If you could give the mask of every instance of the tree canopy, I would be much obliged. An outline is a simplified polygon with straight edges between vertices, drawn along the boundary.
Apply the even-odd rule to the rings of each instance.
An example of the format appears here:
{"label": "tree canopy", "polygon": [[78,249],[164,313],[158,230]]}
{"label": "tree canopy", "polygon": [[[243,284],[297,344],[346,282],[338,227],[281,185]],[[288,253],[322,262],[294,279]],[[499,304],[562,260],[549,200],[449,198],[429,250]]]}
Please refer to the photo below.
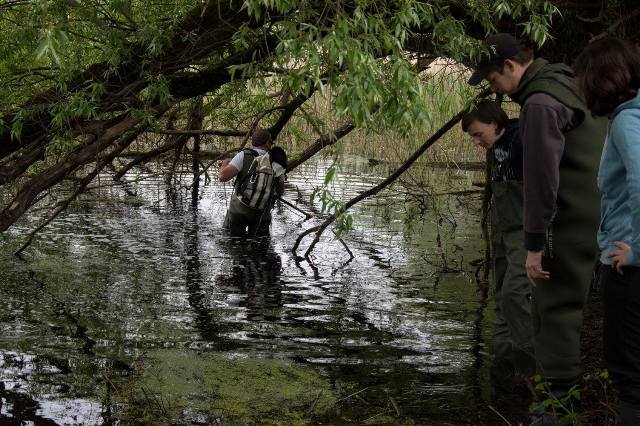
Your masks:
{"label": "tree canopy", "polygon": [[[66,182],[73,186],[72,197],[83,192],[100,172],[113,167],[118,178],[135,164],[116,161],[134,144],[139,144],[145,160],[177,150],[184,151],[190,139],[205,134],[237,139],[237,144],[257,125],[269,128],[274,138],[297,116],[311,122],[319,135],[316,142],[309,145],[300,158],[308,158],[355,128],[392,129],[401,134],[433,119],[430,100],[441,82],[421,72],[440,57],[463,65],[473,62],[483,51],[480,40],[490,33],[503,30],[525,38],[549,58],[570,61],[572,55],[594,37],[614,33],[637,41],[638,33],[634,21],[640,10],[634,1],[590,2],[527,0],[393,0],[296,1],[292,0],[147,0],[9,0],[0,5],[0,87],[0,184],[5,189],[0,200],[0,233],[8,228],[37,202],[59,208],[69,204],[57,198],[55,189]],[[337,128],[327,128],[307,114],[302,106],[315,94],[328,98],[332,113],[343,121]],[[462,84],[463,96],[471,97],[473,91]]]}

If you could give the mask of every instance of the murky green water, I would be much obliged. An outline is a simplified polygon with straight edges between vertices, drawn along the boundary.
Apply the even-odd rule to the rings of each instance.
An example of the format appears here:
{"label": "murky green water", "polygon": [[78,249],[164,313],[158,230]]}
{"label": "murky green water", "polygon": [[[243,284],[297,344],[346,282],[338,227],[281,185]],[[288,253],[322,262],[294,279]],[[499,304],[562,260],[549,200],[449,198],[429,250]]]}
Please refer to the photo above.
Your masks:
{"label": "murky green water", "polygon": [[[350,263],[345,249],[326,235],[313,253],[314,264],[297,261],[289,251],[298,233],[321,219],[303,222],[299,214],[284,206],[275,208],[271,242],[247,243],[228,240],[220,231],[230,187],[216,182],[201,187],[196,203],[187,189],[171,195],[162,181],[152,178],[131,183],[126,191],[102,177],[103,187],[52,222],[29,249],[23,262],[11,254],[39,219],[37,212],[0,237],[0,424],[107,424],[166,421],[176,423],[373,423],[470,424],[489,419],[486,348],[490,317],[469,262],[482,257],[478,225],[479,196],[437,196],[426,199],[439,209],[407,226],[406,217],[421,209],[398,190],[355,207],[355,230],[344,239],[356,257]],[[334,191],[346,199],[380,181],[388,171],[354,160],[337,178]],[[287,196],[305,210],[311,189],[322,182],[327,163],[321,160],[290,175]],[[460,171],[441,185],[443,192],[468,188],[471,176]],[[463,272],[440,273],[445,267]]]}

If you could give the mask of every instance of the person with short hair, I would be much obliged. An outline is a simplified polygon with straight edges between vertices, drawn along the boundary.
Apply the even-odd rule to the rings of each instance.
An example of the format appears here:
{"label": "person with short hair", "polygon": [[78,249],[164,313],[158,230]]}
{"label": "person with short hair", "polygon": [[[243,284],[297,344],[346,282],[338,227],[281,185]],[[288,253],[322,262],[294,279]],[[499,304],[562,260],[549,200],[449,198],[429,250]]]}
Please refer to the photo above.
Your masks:
{"label": "person with short hair", "polygon": [[219,169],[218,177],[221,182],[227,182],[235,177],[234,188],[224,222],[224,227],[232,236],[245,237],[253,237],[268,236],[271,222],[271,215],[270,211],[273,206],[273,199],[267,200],[264,208],[254,208],[241,201],[242,192],[245,188],[256,159],[262,155],[269,154],[272,169],[273,185],[273,194],[279,196],[283,194],[287,156],[282,148],[272,147],[272,137],[267,129],[257,128],[251,135],[251,147],[241,151],[230,160],[226,159],[218,162]]}
{"label": "person with short hair", "polygon": [[[513,36],[502,33],[490,36],[484,42],[487,52],[476,65],[469,83],[475,85],[486,79],[493,93],[506,94],[521,106],[519,122],[523,147],[524,208],[524,242],[527,253],[525,266],[532,289],[532,318],[534,330],[534,347],[538,371],[555,396],[563,396],[581,379],[580,340],[584,305],[588,295],[594,263],[597,256],[596,234],[598,226],[598,208],[599,196],[595,181],[607,122],[592,116],[576,86],[571,68],[563,64],[552,64],[541,58],[534,58],[530,50]],[[548,414],[540,412],[540,419],[547,418]]]}
{"label": "person with short hair", "polygon": [[615,38],[606,38],[591,43],[577,56],[573,67],[576,73],[578,85],[585,97],[588,108],[596,115],[609,117],[608,133],[599,168],[598,185],[601,192],[600,226],[597,237],[601,254],[597,280],[602,293],[603,313],[603,347],[604,363],[618,392],[620,421],[623,426],[640,425],[640,90],[640,47],[630,42]]}
{"label": "person with short hair", "polygon": [[535,373],[535,362],[532,339],[532,328],[530,306],[531,289],[524,266],[526,255],[524,244],[522,212],[523,206],[522,171],[522,147],[517,118],[510,120],[505,112],[496,102],[489,100],[482,100],[463,117],[461,123],[463,131],[470,135],[473,143],[488,151],[487,159],[490,167],[489,185],[491,190],[491,244],[496,320],[494,325],[493,342],[495,359],[492,370],[492,375],[496,383],[509,383],[510,375],[503,367],[505,366],[516,375],[516,384],[526,384],[527,379]]}

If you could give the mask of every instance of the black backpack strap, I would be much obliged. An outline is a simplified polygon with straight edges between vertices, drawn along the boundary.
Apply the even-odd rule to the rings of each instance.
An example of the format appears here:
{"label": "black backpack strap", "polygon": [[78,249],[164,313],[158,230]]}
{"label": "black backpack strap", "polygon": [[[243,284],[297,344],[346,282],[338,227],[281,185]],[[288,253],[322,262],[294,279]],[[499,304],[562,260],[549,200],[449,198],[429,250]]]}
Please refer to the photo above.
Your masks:
{"label": "black backpack strap", "polygon": [[254,150],[250,148],[246,148],[242,151],[244,155],[242,168],[236,178],[234,185],[235,190],[236,194],[240,193],[246,185],[247,180],[250,175],[250,167],[253,162],[259,153]]}

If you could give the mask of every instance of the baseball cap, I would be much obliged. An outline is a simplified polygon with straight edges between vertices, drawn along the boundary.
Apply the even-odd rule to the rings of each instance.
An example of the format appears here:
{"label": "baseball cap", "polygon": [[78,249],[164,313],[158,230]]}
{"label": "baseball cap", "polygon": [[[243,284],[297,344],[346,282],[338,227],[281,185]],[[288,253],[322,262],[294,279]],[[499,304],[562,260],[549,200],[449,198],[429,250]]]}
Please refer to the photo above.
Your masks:
{"label": "baseball cap", "polygon": [[523,45],[516,38],[509,34],[505,33],[497,33],[486,38],[483,42],[484,45],[493,47],[494,51],[490,51],[489,54],[484,53],[481,59],[474,67],[474,71],[467,83],[474,86],[479,84],[488,74],[492,66],[502,63],[504,60],[512,58],[516,56],[525,49]]}

